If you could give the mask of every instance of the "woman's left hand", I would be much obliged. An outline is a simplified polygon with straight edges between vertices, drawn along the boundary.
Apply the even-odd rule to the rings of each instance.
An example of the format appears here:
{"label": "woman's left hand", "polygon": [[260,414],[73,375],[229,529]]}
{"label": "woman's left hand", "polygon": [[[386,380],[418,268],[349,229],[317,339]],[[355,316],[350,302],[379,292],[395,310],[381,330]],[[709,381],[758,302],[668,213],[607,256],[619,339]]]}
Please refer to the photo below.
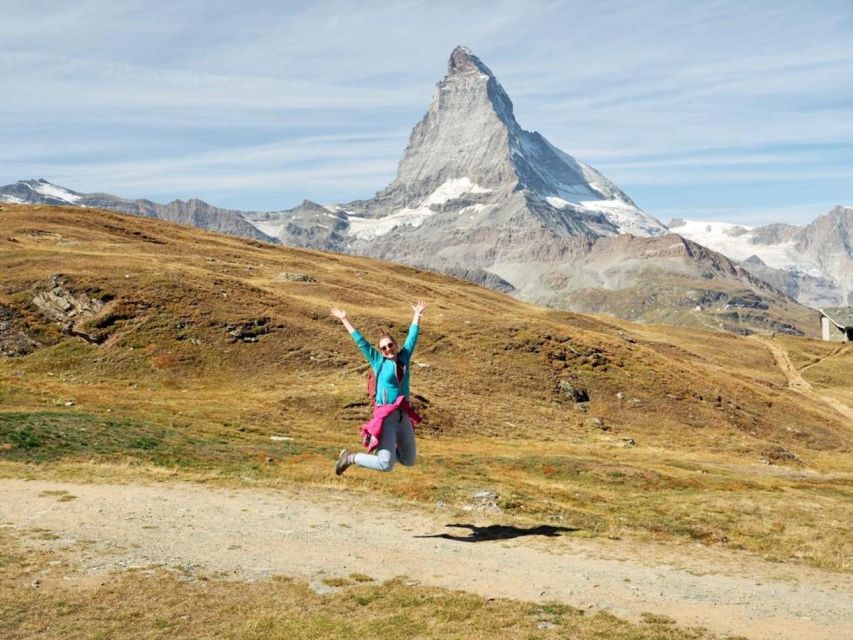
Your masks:
{"label": "woman's left hand", "polygon": [[416,315],[420,316],[429,306],[427,302],[420,300],[414,305],[411,305]]}

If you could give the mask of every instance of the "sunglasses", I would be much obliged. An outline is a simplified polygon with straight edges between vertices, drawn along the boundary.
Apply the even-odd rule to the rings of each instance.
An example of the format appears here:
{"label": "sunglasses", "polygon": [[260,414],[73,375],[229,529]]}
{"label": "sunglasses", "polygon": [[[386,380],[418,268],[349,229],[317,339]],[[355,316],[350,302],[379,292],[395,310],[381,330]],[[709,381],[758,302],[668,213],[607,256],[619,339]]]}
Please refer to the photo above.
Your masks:
{"label": "sunglasses", "polygon": [[393,343],[391,343],[384,345],[380,345],[379,349],[382,351],[388,351],[397,346]]}

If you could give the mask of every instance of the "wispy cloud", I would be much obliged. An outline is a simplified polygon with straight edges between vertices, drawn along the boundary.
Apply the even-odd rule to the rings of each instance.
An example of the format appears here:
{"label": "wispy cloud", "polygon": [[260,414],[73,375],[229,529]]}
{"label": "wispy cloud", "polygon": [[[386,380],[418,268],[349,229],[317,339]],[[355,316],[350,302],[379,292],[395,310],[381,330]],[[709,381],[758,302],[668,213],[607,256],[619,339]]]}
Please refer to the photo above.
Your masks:
{"label": "wispy cloud", "polygon": [[[684,210],[735,211],[738,204],[726,198],[764,202],[773,211],[798,203],[853,201],[853,6],[848,0],[822,0],[807,6],[793,1],[626,2],[544,1],[530,5],[504,0],[493,2],[326,0],[313,3],[260,0],[247,5],[231,0],[181,2],[82,0],[75,2],[10,0],[4,4],[0,66],[7,92],[0,104],[0,182],[41,175],[80,190],[114,190],[121,195],[199,196],[244,209],[292,205],[304,196],[329,202],[368,196],[391,179],[411,129],[425,109],[452,47],[466,43],[492,68],[514,100],[520,123],[540,131],[559,147],[602,170],[659,217],[680,197]],[[749,205],[758,217],[763,207]]]}

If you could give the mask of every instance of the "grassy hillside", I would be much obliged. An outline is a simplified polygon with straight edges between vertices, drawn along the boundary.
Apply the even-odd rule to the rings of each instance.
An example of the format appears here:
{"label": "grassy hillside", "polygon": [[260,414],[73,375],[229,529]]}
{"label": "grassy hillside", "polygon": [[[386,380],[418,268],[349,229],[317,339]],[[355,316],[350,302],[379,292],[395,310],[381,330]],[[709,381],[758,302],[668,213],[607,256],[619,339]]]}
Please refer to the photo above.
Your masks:
{"label": "grassy hillside", "polygon": [[[755,551],[770,557],[843,569],[850,559],[846,526],[853,518],[850,481],[851,425],[829,405],[789,389],[766,344],[729,334],[630,323],[539,308],[449,277],[374,260],[273,246],[166,223],[100,211],[40,206],[2,205],[0,211],[0,348],[17,355],[0,356],[0,474],[132,478],[182,477],[240,483],[330,483],[352,490],[388,492],[422,502],[478,509],[471,494],[484,489],[497,493],[490,511],[579,527],[577,534],[723,545]],[[336,479],[331,468],[339,446],[356,445],[356,429],[369,413],[365,391],[366,365],[346,332],[328,313],[331,306],[342,306],[368,338],[387,328],[403,339],[411,313],[409,303],[420,298],[430,301],[413,367],[413,392],[426,420],[419,430],[420,465],[384,476],[358,469]],[[826,392],[844,401],[851,354],[840,350],[811,368]],[[793,360],[822,349],[814,340],[785,339]],[[578,403],[570,397],[569,386],[587,391],[590,401]],[[50,314],[67,305],[76,316]]]}

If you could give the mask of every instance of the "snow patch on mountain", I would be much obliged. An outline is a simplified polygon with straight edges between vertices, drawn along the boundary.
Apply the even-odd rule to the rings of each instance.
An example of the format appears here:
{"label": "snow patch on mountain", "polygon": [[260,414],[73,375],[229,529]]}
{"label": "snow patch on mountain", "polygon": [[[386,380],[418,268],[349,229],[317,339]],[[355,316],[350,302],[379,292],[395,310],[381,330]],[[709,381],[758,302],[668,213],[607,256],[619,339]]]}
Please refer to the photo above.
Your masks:
{"label": "snow patch on mountain", "polygon": [[572,204],[570,202],[561,198],[553,196],[551,196],[544,199],[552,206],[558,209],[561,209],[569,206]]}
{"label": "snow patch on mountain", "polygon": [[468,214],[472,215],[477,214],[490,209],[494,208],[494,205],[480,204],[479,203],[464,207],[458,211],[459,215]]}
{"label": "snow patch on mountain", "polygon": [[571,207],[595,213],[603,214],[612,225],[616,227],[618,233],[645,236],[661,235],[666,233],[666,228],[661,224],[634,206],[620,199],[586,200],[578,198],[571,201],[555,196],[549,196],[544,199],[553,207],[557,209],[563,209]]}
{"label": "snow patch on mountain", "polygon": [[645,214],[642,210],[619,199],[609,200],[587,200],[580,203],[583,208],[595,212],[602,213],[617,229],[619,234],[627,234],[639,236],[653,236],[667,233],[666,228],[655,219]]}
{"label": "snow patch on mountain", "polygon": [[423,204],[428,206],[434,204],[440,205],[452,200],[455,200],[468,193],[480,194],[491,193],[491,189],[481,187],[473,182],[467,177],[448,180],[440,186],[426,198]]}
{"label": "snow patch on mountain", "polygon": [[407,207],[381,218],[373,219],[353,215],[349,216],[350,234],[358,239],[369,240],[388,234],[396,228],[402,226],[419,227],[428,218],[436,213],[426,205],[414,208]]}
{"label": "snow patch on mountain", "polygon": [[[730,223],[689,220],[678,220],[670,225],[671,231],[735,260],[744,260],[756,254],[767,265],[776,268],[781,268],[791,262],[786,259],[784,250],[777,245],[770,245],[762,247],[750,242],[751,237],[749,233],[753,227]],[[790,242],[786,245],[793,246]]]}
{"label": "snow patch on mountain", "polygon": [[272,220],[254,220],[249,217],[246,217],[247,221],[260,231],[268,236],[276,238],[282,234],[287,223],[284,219]]}
{"label": "snow patch on mountain", "polygon": [[81,200],[81,196],[71,192],[63,188],[43,180],[35,182],[27,182],[26,185],[33,191],[46,197],[51,197],[72,204],[74,204]]}
{"label": "snow patch on mountain", "polygon": [[673,232],[720,253],[734,260],[744,261],[756,255],[766,266],[791,272],[797,271],[811,276],[824,278],[828,276],[819,266],[813,263],[804,263],[802,257],[796,249],[794,240],[790,240],[774,244],[758,243],[752,233],[753,227],[731,223],[687,220],[679,220],[670,226]]}
{"label": "snow patch on mountain", "polygon": [[[403,208],[380,218],[368,218],[349,214],[348,219],[350,224],[349,231],[351,235],[361,240],[370,240],[387,234],[399,227],[406,226],[416,228],[420,226],[429,218],[437,213],[431,206],[436,205],[441,205],[459,198],[467,194],[484,194],[491,193],[491,189],[481,187],[466,177],[446,181],[426,197],[423,202],[415,206]],[[486,205],[471,205],[478,208],[464,207],[461,212],[467,209],[476,213],[483,209]]]}

